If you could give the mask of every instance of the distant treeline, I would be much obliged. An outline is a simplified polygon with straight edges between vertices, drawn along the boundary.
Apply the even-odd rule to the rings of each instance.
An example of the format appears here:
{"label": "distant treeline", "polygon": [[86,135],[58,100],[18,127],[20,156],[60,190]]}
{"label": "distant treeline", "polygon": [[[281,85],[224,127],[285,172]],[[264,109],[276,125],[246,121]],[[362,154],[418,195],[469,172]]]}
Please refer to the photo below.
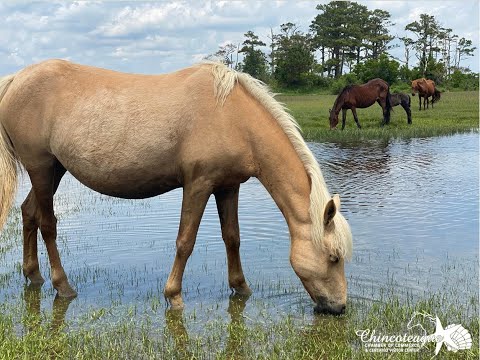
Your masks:
{"label": "distant treeline", "polygon": [[[297,89],[328,88],[335,92],[349,84],[365,82],[376,77],[382,78],[391,84],[401,84],[420,77],[432,79],[440,86],[470,90],[478,89],[478,75],[461,66],[463,60],[473,55],[475,48],[471,40],[455,35],[453,30],[441,26],[433,15],[421,14],[418,20],[406,25],[405,29],[412,36],[399,38],[401,45],[390,45],[395,38],[389,31],[391,14],[387,11],[379,9],[370,10],[365,6],[355,2],[343,1],[333,1],[327,4],[315,6],[318,13],[311,22],[308,33],[301,32],[298,25],[290,22],[280,25],[280,33],[271,33],[268,37],[269,46],[252,31],[246,31],[243,44],[227,44],[206,58],[220,58],[230,67],[238,69],[266,82],[275,87]],[[393,47],[404,46],[404,59],[394,58],[389,52]]]}

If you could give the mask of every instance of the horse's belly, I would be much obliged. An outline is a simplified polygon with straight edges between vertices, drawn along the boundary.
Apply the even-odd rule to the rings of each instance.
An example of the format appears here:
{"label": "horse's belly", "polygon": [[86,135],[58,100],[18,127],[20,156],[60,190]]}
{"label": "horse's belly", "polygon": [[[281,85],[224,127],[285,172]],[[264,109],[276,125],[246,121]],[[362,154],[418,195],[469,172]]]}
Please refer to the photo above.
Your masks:
{"label": "horse's belly", "polygon": [[129,172],[117,171],[103,171],[99,168],[97,172],[89,172],[88,167],[82,169],[82,171],[68,169],[76,179],[91,189],[103,194],[116,197],[130,199],[136,199],[152,197],[165,193],[181,186],[176,176],[172,174],[166,174],[158,171],[154,173],[147,171],[143,171],[140,169],[133,169]]}

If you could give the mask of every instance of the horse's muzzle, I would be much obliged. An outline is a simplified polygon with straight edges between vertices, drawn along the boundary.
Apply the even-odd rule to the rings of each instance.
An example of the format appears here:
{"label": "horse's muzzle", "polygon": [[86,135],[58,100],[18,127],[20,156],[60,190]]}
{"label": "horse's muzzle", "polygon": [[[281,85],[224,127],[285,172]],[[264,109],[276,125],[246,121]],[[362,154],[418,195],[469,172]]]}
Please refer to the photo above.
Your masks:
{"label": "horse's muzzle", "polygon": [[327,302],[319,301],[315,307],[314,312],[318,314],[327,314],[339,316],[344,314],[346,310],[346,305],[344,304],[334,304]]}

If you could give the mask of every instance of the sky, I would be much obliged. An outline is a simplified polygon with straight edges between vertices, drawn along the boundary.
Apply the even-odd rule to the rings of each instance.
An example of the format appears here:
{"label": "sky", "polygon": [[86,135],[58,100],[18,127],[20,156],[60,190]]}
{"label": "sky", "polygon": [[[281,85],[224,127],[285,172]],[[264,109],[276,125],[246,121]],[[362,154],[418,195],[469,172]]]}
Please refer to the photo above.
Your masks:
{"label": "sky", "polygon": [[[0,74],[12,73],[30,64],[51,58],[60,58],[72,61],[126,72],[145,73],[163,73],[173,71],[201,61],[204,57],[217,51],[218,47],[227,43],[240,44],[244,39],[243,34],[252,29],[268,45],[270,32],[278,33],[280,23],[295,22],[305,33],[317,13],[316,4],[325,3],[329,1],[199,1],[119,2],[77,1],[61,2],[53,1],[29,2],[25,1],[0,3],[0,18],[3,25],[0,29]],[[453,29],[455,34],[472,40],[475,46],[479,47],[479,1],[417,1],[357,1],[372,10],[378,8],[389,11],[394,25],[390,27],[391,34],[397,36],[414,35],[405,31],[405,25],[419,19],[419,14],[426,13],[435,16],[442,26]],[[477,48],[473,56],[463,62],[462,66],[467,66],[475,72],[479,72],[479,53]],[[404,60],[403,46],[390,52],[394,56]]]}

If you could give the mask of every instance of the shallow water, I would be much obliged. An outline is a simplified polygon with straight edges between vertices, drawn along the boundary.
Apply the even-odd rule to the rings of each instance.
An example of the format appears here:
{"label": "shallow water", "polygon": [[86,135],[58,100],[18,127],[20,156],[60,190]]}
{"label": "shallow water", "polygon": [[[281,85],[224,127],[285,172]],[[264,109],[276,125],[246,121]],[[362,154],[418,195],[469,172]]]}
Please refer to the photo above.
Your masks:
{"label": "shallow water", "polygon": [[[416,299],[459,283],[465,284],[455,296],[478,296],[478,243],[479,185],[478,133],[435,138],[338,144],[330,143],[309,143],[318,160],[330,191],[341,195],[342,211],[350,223],[354,237],[354,257],[346,266],[350,304],[360,306],[381,300],[386,290],[393,291],[401,297]],[[162,291],[173,261],[181,201],[181,190],[173,191],[156,198],[144,200],[120,200],[94,193],[68,175],[63,180],[55,199],[56,214],[59,220],[59,247],[66,272],[80,295],[69,306],[65,319],[75,324],[86,313],[98,311],[107,318],[113,319],[127,309],[143,314],[155,314],[159,321],[164,320],[166,306]],[[241,253],[245,275],[254,292],[242,314],[247,318],[276,319],[287,314],[313,318],[311,301],[289,264],[289,237],[285,221],[266,191],[257,180],[251,179],[241,187],[240,200]],[[198,324],[212,316],[228,317],[229,294],[225,254],[213,196],[205,211],[194,252],[188,263],[184,278],[184,300],[189,314]],[[15,302],[24,296],[24,280],[21,274],[22,246],[15,246],[0,257],[0,302]],[[47,281],[38,295],[42,311],[51,312],[54,294],[49,278],[45,246],[39,241],[41,272]],[[17,198],[17,205],[22,202],[29,190],[28,180],[23,178]]]}

